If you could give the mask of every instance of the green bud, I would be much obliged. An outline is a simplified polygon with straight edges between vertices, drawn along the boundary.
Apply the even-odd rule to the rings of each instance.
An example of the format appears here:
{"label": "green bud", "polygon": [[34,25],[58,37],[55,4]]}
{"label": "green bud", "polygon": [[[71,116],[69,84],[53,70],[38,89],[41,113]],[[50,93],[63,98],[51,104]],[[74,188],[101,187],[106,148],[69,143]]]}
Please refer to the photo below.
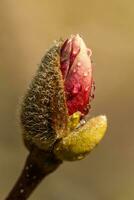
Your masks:
{"label": "green bud", "polygon": [[106,131],[107,127],[107,120],[106,116],[99,116],[94,118],[93,118],[88,121],[83,125],[77,128],[70,132],[70,134],[63,138],[58,142],[56,144],[54,150],[54,152],[58,159],[65,160],[71,161],[83,159],[96,145],[100,142],[104,135]]}

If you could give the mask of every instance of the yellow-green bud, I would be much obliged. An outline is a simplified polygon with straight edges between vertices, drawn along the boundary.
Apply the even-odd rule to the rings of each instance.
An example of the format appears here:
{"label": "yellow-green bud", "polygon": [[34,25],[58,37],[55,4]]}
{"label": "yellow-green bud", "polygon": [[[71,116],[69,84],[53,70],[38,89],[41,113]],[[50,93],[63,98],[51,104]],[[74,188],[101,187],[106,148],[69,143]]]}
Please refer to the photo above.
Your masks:
{"label": "yellow-green bud", "polygon": [[70,132],[70,134],[59,141],[55,146],[54,152],[57,157],[62,160],[68,160],[70,161],[83,159],[101,140],[103,137],[106,131],[107,127],[107,120],[106,116],[100,116],[93,118],[88,121],[83,125]]}

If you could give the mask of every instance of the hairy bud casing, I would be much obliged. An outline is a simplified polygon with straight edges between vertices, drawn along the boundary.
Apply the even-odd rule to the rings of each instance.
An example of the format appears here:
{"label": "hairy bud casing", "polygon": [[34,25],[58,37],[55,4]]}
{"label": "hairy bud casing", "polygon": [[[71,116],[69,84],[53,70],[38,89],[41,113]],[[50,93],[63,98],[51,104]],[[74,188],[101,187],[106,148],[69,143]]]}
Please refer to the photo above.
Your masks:
{"label": "hairy bud casing", "polygon": [[21,111],[21,122],[23,131],[24,140],[29,149],[32,145],[36,145],[40,148],[46,150],[52,147],[56,140],[66,135],[67,131],[66,132],[67,118],[67,112],[66,103],[63,85],[62,75],[60,70],[59,55],[61,44],[61,42],[59,42],[50,49],[43,58],[40,65],[38,70],[24,98]]}

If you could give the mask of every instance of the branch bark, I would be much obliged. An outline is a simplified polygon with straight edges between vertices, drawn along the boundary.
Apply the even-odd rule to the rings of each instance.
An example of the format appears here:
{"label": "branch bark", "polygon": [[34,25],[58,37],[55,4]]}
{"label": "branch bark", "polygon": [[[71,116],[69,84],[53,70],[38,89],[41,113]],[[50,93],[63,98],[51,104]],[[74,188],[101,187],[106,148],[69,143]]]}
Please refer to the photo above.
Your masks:
{"label": "branch bark", "polygon": [[62,162],[62,161],[57,159],[52,153],[45,152],[37,149],[34,149],[28,156],[25,164],[21,174],[18,180],[6,199],[4,200],[26,200],[38,185],[44,178],[45,177],[52,172],[57,169],[57,168]]}

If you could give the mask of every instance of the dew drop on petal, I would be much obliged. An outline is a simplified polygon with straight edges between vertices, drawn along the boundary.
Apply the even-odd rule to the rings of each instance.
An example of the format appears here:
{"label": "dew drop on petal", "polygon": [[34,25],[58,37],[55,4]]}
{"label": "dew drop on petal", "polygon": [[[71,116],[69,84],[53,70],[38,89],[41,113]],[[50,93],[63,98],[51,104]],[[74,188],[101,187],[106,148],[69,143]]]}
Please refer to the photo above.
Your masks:
{"label": "dew drop on petal", "polygon": [[74,86],[76,87],[74,87],[72,92],[74,93],[72,94],[77,94],[78,92],[78,87]]}
{"label": "dew drop on petal", "polygon": [[77,66],[80,67],[81,65],[80,61],[79,63],[78,61]]}
{"label": "dew drop on petal", "polygon": [[77,53],[77,51],[73,51],[73,55],[76,55]]}
{"label": "dew drop on petal", "polygon": [[73,72],[76,73],[76,69],[74,69]]}
{"label": "dew drop on petal", "polygon": [[84,77],[88,76],[87,72],[85,72],[84,75]]}
{"label": "dew drop on petal", "polygon": [[85,91],[88,91],[89,87],[87,87],[86,86]]}

